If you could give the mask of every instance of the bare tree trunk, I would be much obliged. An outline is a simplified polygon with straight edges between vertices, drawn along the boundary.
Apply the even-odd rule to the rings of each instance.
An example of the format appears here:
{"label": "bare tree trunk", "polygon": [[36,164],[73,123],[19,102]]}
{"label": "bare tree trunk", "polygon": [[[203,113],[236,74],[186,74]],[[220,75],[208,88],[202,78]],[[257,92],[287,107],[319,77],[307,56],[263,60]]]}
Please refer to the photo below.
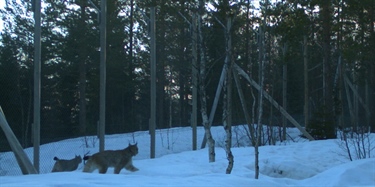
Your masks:
{"label": "bare tree trunk", "polygon": [[[248,63],[247,68],[247,73],[251,75],[252,65],[253,67],[251,53],[252,46],[250,43],[251,39],[250,30],[250,28],[252,28],[254,24],[253,23],[250,19],[251,15],[250,11],[251,5],[250,0],[247,1],[247,5],[246,14],[247,14],[246,19],[246,45],[246,62]],[[247,119],[248,126],[251,136],[250,138],[253,146],[255,145],[255,131],[254,127],[255,121],[255,110],[256,100],[253,89],[250,85],[250,92],[253,100],[251,113],[253,118],[252,119],[250,123],[250,117],[248,111],[245,115]],[[246,103],[242,103],[243,106]],[[243,102],[245,102],[244,99]],[[245,110],[244,106],[243,107]]]}
{"label": "bare tree trunk", "polygon": [[257,131],[257,140],[255,146],[254,145],[255,151],[255,179],[259,179],[259,147],[261,143],[262,129],[262,124],[263,104],[263,92],[264,72],[264,56],[263,58],[264,52],[264,40],[263,35],[264,37],[264,32],[262,28],[260,26],[260,32],[259,30],[260,35],[259,40],[259,63],[260,63],[259,67],[259,71],[260,75],[259,76],[260,80],[260,84],[259,97],[258,112]]}
{"label": "bare tree trunk", "polygon": [[232,128],[231,121],[231,94],[231,71],[227,71],[227,77],[224,83],[223,108],[223,126],[226,133],[225,148],[226,153],[228,161],[228,166],[226,170],[226,174],[230,174],[232,170],[234,162],[234,157],[231,151],[232,140],[231,142],[232,137],[231,126]]}
{"label": "bare tree trunk", "polygon": [[[79,80],[79,125],[80,133],[81,135],[85,135],[86,131],[86,52],[85,47],[81,46],[78,50],[80,50],[79,67],[79,73],[80,71]],[[86,2],[82,1],[80,5],[81,11],[81,17],[80,21],[81,23],[81,27],[83,27],[83,30],[81,34],[82,35],[80,40],[82,40],[79,45],[84,45],[85,25],[85,12]]]}
{"label": "bare tree trunk", "polygon": [[232,87],[231,72],[230,70],[232,66],[230,65],[232,56],[231,51],[231,32],[230,34],[231,26],[231,18],[228,18],[227,23],[225,36],[226,42],[226,53],[225,64],[227,64],[227,66],[223,66],[229,69],[226,72],[226,77],[224,81],[223,92],[224,92],[223,97],[223,117],[222,115],[223,125],[226,133],[225,148],[226,153],[228,161],[228,166],[226,170],[226,174],[230,174],[232,170],[234,162],[234,157],[231,151],[232,139],[231,125],[232,121],[231,119],[232,115],[231,108],[232,97],[231,88]]}
{"label": "bare tree trunk", "polygon": [[369,81],[370,86],[369,93],[370,91],[369,102],[369,108],[370,106],[369,112],[372,114],[370,120],[370,121],[374,122],[372,124],[371,132],[375,132],[375,113],[375,79],[375,65],[374,58],[372,63],[370,63],[370,73],[369,77],[370,81]]}
{"label": "bare tree trunk", "polygon": [[173,102],[172,97],[174,93],[172,93],[172,84],[173,78],[171,75],[169,78],[168,92],[169,104],[169,123],[168,128],[172,128],[173,124]]}
{"label": "bare tree trunk", "polygon": [[[132,82],[135,78],[133,71],[134,71],[133,50],[134,41],[133,37],[134,33],[133,31],[134,23],[134,0],[130,0],[130,27],[129,32],[130,30],[129,36],[130,40],[129,49],[129,57],[130,59],[128,72],[129,74],[129,78]],[[130,86],[130,92],[129,90],[130,95],[128,101],[127,100],[128,103],[123,103],[122,108],[125,111],[125,106],[127,106],[128,110],[130,113],[130,117],[129,119],[125,119],[125,112],[122,115],[122,120],[123,124],[126,124],[125,121],[127,121],[127,124],[131,125],[131,124],[135,124],[135,111],[134,102],[135,94],[135,90],[133,85]],[[123,98],[125,95],[125,91],[123,91]],[[125,126],[123,130],[127,129]],[[126,102],[126,99],[122,99],[125,101]]]}
{"label": "bare tree trunk", "polygon": [[197,90],[198,82],[198,72],[197,65],[198,67],[197,60],[198,62],[197,55],[197,15],[193,13],[192,24],[193,33],[192,46],[192,51],[193,55],[192,62],[192,79],[193,83],[192,94],[192,117],[191,121],[192,127],[192,148],[193,150],[197,150],[197,98],[198,94]]}
{"label": "bare tree trunk", "polygon": [[[358,109],[359,111],[358,102],[358,98],[359,100],[358,94],[353,94],[353,99],[354,117],[353,115],[354,119],[353,118],[354,122],[354,128],[356,131],[359,127],[358,119],[359,121],[358,114],[359,116]],[[358,81],[354,71],[354,69],[352,73],[353,82],[354,86],[353,86],[354,88],[353,93],[355,89],[356,93],[358,90],[358,86],[357,81]]]}
{"label": "bare tree trunk", "polygon": [[[28,145],[28,144],[32,138],[28,139],[29,134],[30,136],[31,119],[33,106],[32,104],[33,100],[33,96],[32,89],[27,89],[29,90],[28,95],[28,102],[27,107],[28,105],[27,112],[27,116],[25,133],[25,141],[26,139],[25,144],[26,142],[25,146]],[[29,88],[33,87],[32,86],[29,80]]]}
{"label": "bare tree trunk", "polygon": [[[286,64],[285,59],[287,48],[287,44],[284,44],[283,51],[283,84],[283,106],[286,111],[287,109],[287,62]],[[284,115],[282,119],[283,129],[283,133],[282,140],[286,141],[286,129],[287,121],[285,116]]]}
{"label": "bare tree trunk", "polygon": [[323,107],[324,113],[324,123],[331,126],[328,132],[326,132],[327,138],[335,138],[336,136],[334,119],[335,115],[333,109],[333,83],[331,55],[331,29],[332,23],[331,18],[332,20],[331,10],[332,6],[330,1],[322,1],[321,8],[322,13],[323,41],[323,78],[324,76],[323,85],[323,95],[324,103]]}
{"label": "bare tree trunk", "polygon": [[[275,145],[276,141],[276,137],[275,139],[274,134],[273,115],[273,107],[270,107],[269,110],[270,110],[269,123],[267,127],[267,140],[269,145]],[[275,85],[275,78],[272,78],[272,85]],[[273,97],[274,93],[274,89],[271,90],[271,94]]]}
{"label": "bare tree trunk", "polygon": [[[366,78],[365,87],[365,106],[366,104],[365,108],[366,107],[370,104],[369,93],[369,82]],[[369,127],[370,127],[370,113],[366,112],[366,126]]]}
{"label": "bare tree trunk", "polygon": [[304,39],[304,49],[303,53],[304,61],[304,114],[305,128],[308,128],[309,114],[309,106],[308,83],[308,66],[307,49],[307,37],[305,34]]}
{"label": "bare tree trunk", "polygon": [[[186,56],[185,49],[187,45],[186,44],[186,34],[185,25],[181,23],[180,28],[180,32],[181,30],[180,36],[180,40],[181,44],[180,49],[180,61],[181,63],[178,68],[179,74],[179,102],[179,109],[180,107],[179,114],[179,118],[177,123],[181,126],[186,126],[187,120],[187,109],[186,102],[187,104],[187,99],[186,94],[187,96],[186,89],[187,76],[186,73],[186,68],[185,64],[187,63],[187,59],[184,57]],[[185,8],[185,3],[181,2],[181,8],[183,11],[186,7]]]}
{"label": "bare tree trunk", "polygon": [[349,110],[350,117],[351,121],[351,126],[354,126],[354,115],[351,97],[348,86],[349,85],[349,81],[347,79],[346,75],[344,75],[344,83],[347,99]]}
{"label": "bare tree trunk", "polygon": [[209,162],[215,162],[215,142],[213,138],[211,133],[209,121],[207,113],[207,109],[206,88],[206,67],[205,56],[203,40],[202,28],[202,17],[204,9],[204,2],[205,1],[201,0],[199,2],[199,8],[200,10],[198,20],[198,31],[199,39],[200,61],[200,67],[199,86],[200,90],[201,108],[201,112],[205,134],[208,146],[209,156]]}
{"label": "bare tree trunk", "polygon": [[[368,74],[369,82],[369,104],[370,102],[369,106],[371,115],[370,120],[372,123],[372,125],[371,132],[375,132],[375,106],[375,62],[375,58],[371,58],[369,64],[370,64],[370,68],[368,69],[369,75]],[[375,1],[372,1],[372,3],[369,11],[371,20],[370,21],[370,25],[369,30],[370,28],[370,36],[371,34],[372,38],[375,38]],[[373,41],[371,46],[372,50],[372,56],[375,57],[375,46]]]}

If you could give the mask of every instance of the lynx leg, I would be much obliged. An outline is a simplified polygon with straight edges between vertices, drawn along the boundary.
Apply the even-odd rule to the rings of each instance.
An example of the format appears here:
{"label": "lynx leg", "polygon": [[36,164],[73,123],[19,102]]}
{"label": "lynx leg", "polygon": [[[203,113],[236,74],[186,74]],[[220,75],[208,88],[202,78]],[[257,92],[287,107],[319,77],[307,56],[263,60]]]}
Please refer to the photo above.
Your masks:
{"label": "lynx leg", "polygon": [[127,165],[125,168],[130,171],[134,172],[140,170],[132,165]]}
{"label": "lynx leg", "polygon": [[133,172],[140,170],[134,166],[133,165],[131,160],[129,163],[125,165],[125,169],[126,169]]}
{"label": "lynx leg", "polygon": [[53,166],[52,172],[59,172],[61,170],[60,167],[59,163],[55,163],[54,168]]}
{"label": "lynx leg", "polygon": [[119,174],[122,168],[123,167],[117,167],[119,166],[115,167],[114,172],[114,174]]}
{"label": "lynx leg", "polygon": [[96,168],[97,167],[93,166],[92,162],[88,161],[84,167],[83,172],[87,172],[92,173]]}
{"label": "lynx leg", "polygon": [[108,167],[104,166],[101,166],[99,169],[99,173],[104,174],[107,172]]}

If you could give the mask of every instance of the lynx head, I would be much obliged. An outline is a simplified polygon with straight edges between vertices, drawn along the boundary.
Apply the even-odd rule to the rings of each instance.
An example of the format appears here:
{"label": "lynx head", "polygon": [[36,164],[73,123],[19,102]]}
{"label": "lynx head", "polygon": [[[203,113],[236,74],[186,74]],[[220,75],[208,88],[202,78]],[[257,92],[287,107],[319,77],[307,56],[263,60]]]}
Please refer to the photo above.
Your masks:
{"label": "lynx head", "polygon": [[75,160],[79,163],[80,162],[82,162],[82,158],[79,154],[78,157],[76,154],[74,160]]}
{"label": "lynx head", "polygon": [[127,148],[132,155],[134,156],[138,154],[138,150],[137,143],[136,143],[133,145],[132,146],[129,142],[129,146]]}

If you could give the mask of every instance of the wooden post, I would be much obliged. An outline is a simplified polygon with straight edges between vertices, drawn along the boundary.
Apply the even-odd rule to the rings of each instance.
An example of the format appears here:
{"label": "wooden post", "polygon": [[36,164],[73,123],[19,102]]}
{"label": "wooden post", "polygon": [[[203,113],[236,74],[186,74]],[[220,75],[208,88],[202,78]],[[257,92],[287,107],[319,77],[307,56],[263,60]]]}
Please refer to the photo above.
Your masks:
{"label": "wooden post", "polygon": [[[287,119],[303,133],[310,141],[314,140],[314,139],[298,122],[281,106],[266,92],[265,93],[264,91],[263,96],[273,104],[275,108],[279,110]],[[238,72],[241,75],[254,87],[259,91],[261,89],[259,85],[251,78],[249,77],[243,69],[236,64],[234,62],[233,66]]]}
{"label": "wooden post", "polygon": [[[213,104],[211,108],[209,119],[209,127],[211,127],[212,123],[217,107],[217,106],[220,96],[223,86],[223,84],[225,77],[227,69],[226,64],[224,64],[221,74],[219,82],[217,88]],[[205,135],[202,141],[201,148],[201,149],[205,148],[206,142],[206,137]]]}
{"label": "wooden post", "polygon": [[5,135],[16,158],[17,162],[20,167],[23,174],[37,174],[38,172],[29,159],[25,153],[21,145],[18,140],[9,126],[9,125],[6,120],[5,116],[0,106],[0,125]]}
{"label": "wooden post", "polygon": [[106,0],[101,0],[101,2],[100,9],[101,7],[100,16],[100,46],[101,44],[100,53],[100,105],[99,124],[100,122],[99,137],[100,140],[99,145],[99,151],[104,151],[105,147],[105,106],[106,104],[105,99],[106,91],[105,93],[106,87],[106,23],[107,5]]}
{"label": "wooden post", "polygon": [[150,158],[155,158],[155,139],[156,119],[156,52],[155,31],[155,7],[151,7],[150,10],[150,31],[151,45],[150,43],[151,51],[150,65],[151,67],[151,115],[149,127],[151,143],[150,146]]}
{"label": "wooden post", "polygon": [[34,42],[34,105],[33,130],[33,137],[34,157],[34,166],[37,172],[39,173],[40,144],[40,106],[41,78],[41,0],[35,0],[34,21],[35,19]]}
{"label": "wooden post", "polygon": [[233,67],[232,69],[233,73],[232,73],[234,78],[237,89],[238,94],[241,102],[242,107],[245,117],[250,133],[250,139],[252,144],[250,145],[255,145],[255,131],[253,126],[251,125],[252,123],[249,113],[248,109],[247,108],[245,99],[240,82],[239,83],[238,73]]}
{"label": "wooden post", "polygon": [[[226,63],[224,63],[223,67],[219,81],[215,95],[215,96],[212,107],[211,108],[209,119],[209,128],[211,127],[214,117],[217,107],[220,96],[222,91],[225,78],[225,77],[227,73],[228,68],[228,64]],[[202,141],[201,148],[201,149],[205,148],[206,142],[206,133]],[[220,24],[225,28],[221,22],[219,21]]]}
{"label": "wooden post", "polygon": [[366,115],[370,115],[370,110],[368,106],[363,100],[362,97],[361,98],[358,92],[358,88],[357,90],[356,88],[350,81],[346,74],[344,74],[344,80],[352,91],[354,96],[359,98],[357,99],[359,102],[363,107],[365,109]]}

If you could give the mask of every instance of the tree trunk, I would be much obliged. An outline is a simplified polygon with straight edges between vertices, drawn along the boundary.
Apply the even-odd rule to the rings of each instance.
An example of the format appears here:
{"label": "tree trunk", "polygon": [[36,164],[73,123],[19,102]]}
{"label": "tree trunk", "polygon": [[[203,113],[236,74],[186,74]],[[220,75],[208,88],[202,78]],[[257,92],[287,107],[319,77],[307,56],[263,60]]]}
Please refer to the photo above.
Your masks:
{"label": "tree trunk", "polygon": [[234,162],[234,157],[231,151],[232,141],[231,142],[232,137],[231,126],[232,128],[231,121],[231,101],[232,103],[231,94],[231,71],[227,71],[226,81],[225,79],[224,84],[223,107],[223,114],[222,118],[223,122],[223,126],[226,133],[225,148],[226,153],[228,161],[228,165],[226,170],[226,174],[230,174],[232,170]]}
{"label": "tree trunk", "polygon": [[204,9],[204,2],[205,1],[201,0],[199,2],[199,8],[200,10],[198,20],[198,31],[199,39],[200,61],[200,75],[199,84],[200,92],[201,108],[201,112],[203,124],[205,130],[205,134],[208,145],[209,157],[209,162],[215,162],[215,142],[212,136],[210,128],[209,121],[207,113],[207,109],[206,88],[206,79],[205,81],[206,75],[206,67],[205,56],[203,40],[202,25],[202,17]]}
{"label": "tree trunk", "polygon": [[197,65],[198,67],[197,60],[198,62],[197,55],[197,15],[193,13],[192,24],[192,31],[193,35],[192,44],[192,51],[193,55],[192,62],[192,79],[193,83],[192,88],[192,116],[191,120],[192,132],[192,148],[193,150],[197,150],[197,102],[198,96],[197,92],[198,80],[198,72]]}
{"label": "tree trunk", "polygon": [[372,121],[371,132],[375,132],[375,83],[375,1],[372,1],[369,12],[371,20],[370,21],[370,28],[369,26],[370,32],[370,38],[372,38],[372,45],[368,48],[373,49],[370,52],[372,56],[369,61],[370,67],[368,71],[369,87],[369,106],[370,114],[372,114],[370,118],[371,123]]}
{"label": "tree trunk", "polygon": [[[186,34],[185,25],[181,23],[180,28],[180,50],[179,54],[180,58],[179,73],[179,109],[180,107],[179,113],[179,117],[178,122],[179,126],[186,126],[187,120],[186,121],[187,116],[186,103],[187,100],[185,88],[186,84],[186,76],[187,78],[186,72],[186,68],[185,64],[189,63],[185,57],[185,55],[186,39]],[[184,3],[180,1],[181,5],[181,9],[183,10],[186,8]]]}
{"label": "tree trunk", "polygon": [[322,17],[323,23],[322,22],[323,32],[323,78],[324,76],[323,85],[323,96],[324,102],[323,106],[324,114],[324,123],[331,126],[330,128],[330,132],[327,132],[327,138],[336,138],[334,119],[333,102],[333,81],[331,59],[331,29],[332,23],[331,18],[332,20],[331,11],[331,1],[322,1],[321,9],[322,13]]}
{"label": "tree trunk", "polygon": [[370,81],[370,94],[369,98],[370,106],[371,119],[369,119],[373,122],[372,125],[371,132],[375,132],[375,113],[375,80],[375,62],[372,62],[370,66],[371,66]]}
{"label": "tree trunk", "polygon": [[307,37],[305,34],[304,39],[304,49],[303,53],[304,61],[304,114],[305,128],[308,128],[309,116],[309,103],[308,86],[308,65],[307,48]]}
{"label": "tree trunk", "polygon": [[85,35],[86,31],[85,26],[85,13],[86,3],[85,1],[81,1],[80,7],[81,11],[80,25],[82,29],[80,33],[81,37],[80,40],[82,41],[78,44],[82,46],[77,50],[81,50],[79,52],[80,56],[79,61],[79,127],[81,136],[86,134],[86,47],[82,45],[85,45]]}
{"label": "tree trunk", "polygon": [[[161,40],[156,44],[158,44],[157,51],[157,65],[156,63],[157,69],[157,84],[156,88],[157,92],[157,117],[156,117],[158,122],[157,124],[157,128],[164,128],[169,126],[165,124],[165,104],[166,106],[165,99],[165,95],[164,87],[166,86],[165,69],[165,63],[167,62],[165,52],[166,54],[166,42],[165,40]],[[158,24],[158,28],[160,29],[156,30],[162,35],[166,32],[166,28],[167,24],[165,20],[164,19],[162,20],[155,20]]]}
{"label": "tree trunk", "polygon": [[259,147],[261,144],[262,128],[262,124],[263,104],[263,92],[264,72],[264,56],[263,58],[264,52],[264,40],[263,36],[264,36],[263,30],[260,26],[259,33],[260,33],[259,40],[259,74],[260,83],[259,98],[258,111],[257,130],[257,136],[256,143],[254,147],[255,151],[255,179],[259,179]]}
{"label": "tree trunk", "polygon": [[[283,51],[283,84],[283,92],[282,90],[283,96],[283,106],[286,111],[287,109],[287,62],[286,64],[285,59],[287,48],[287,44],[284,44]],[[286,141],[286,129],[287,121],[285,117],[285,116],[282,117],[283,131],[282,140]]]}
{"label": "tree trunk", "polygon": [[222,117],[224,129],[226,133],[225,148],[226,153],[228,161],[228,166],[226,170],[226,174],[230,174],[232,170],[234,162],[234,157],[231,151],[232,141],[231,142],[232,136],[231,128],[232,118],[231,120],[232,114],[231,108],[232,98],[231,87],[232,89],[231,71],[230,70],[232,66],[230,65],[232,56],[231,51],[231,34],[230,32],[232,23],[231,22],[231,18],[228,18],[227,23],[225,36],[226,42],[226,56],[225,61],[224,63],[228,65],[224,66],[224,67],[228,68],[226,72],[226,77],[224,81],[223,92],[223,115]]}
{"label": "tree trunk", "polygon": [[[129,65],[128,67],[129,79],[133,82],[135,78],[134,73],[133,49],[134,42],[133,38],[134,32],[133,33],[134,22],[133,24],[134,18],[134,0],[130,0],[130,30],[129,37],[130,41],[129,48]],[[123,99],[125,101],[127,100],[127,103],[123,103],[122,107],[124,108],[123,111],[126,107],[128,110],[126,111],[130,113],[129,119],[125,119],[125,111],[123,115],[122,113],[123,118],[122,120],[124,125],[126,124],[131,125],[135,124],[135,105],[134,107],[135,92],[134,84],[130,85],[129,95],[128,99]],[[125,89],[124,90],[123,96],[126,96]],[[131,128],[125,126],[124,130]],[[130,129],[135,129],[135,127]]]}

